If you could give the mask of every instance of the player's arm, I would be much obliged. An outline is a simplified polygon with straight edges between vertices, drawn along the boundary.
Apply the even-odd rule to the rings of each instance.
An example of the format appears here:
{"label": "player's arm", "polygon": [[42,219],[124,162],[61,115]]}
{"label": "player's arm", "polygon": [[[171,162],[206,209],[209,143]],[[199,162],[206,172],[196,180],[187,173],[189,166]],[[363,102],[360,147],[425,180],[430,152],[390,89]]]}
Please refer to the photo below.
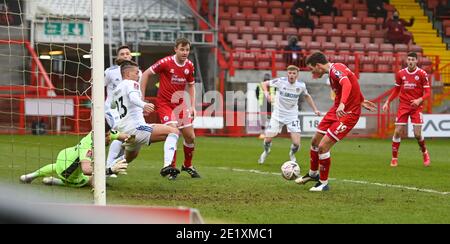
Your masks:
{"label": "player's arm", "polygon": [[149,113],[153,112],[155,107],[152,103],[147,103],[142,100],[140,95],[138,91],[132,91],[128,94],[130,102],[144,110],[144,112]]}
{"label": "player's arm", "polygon": [[142,98],[145,98],[145,95],[147,84],[151,76],[155,74],[155,73],[152,68],[153,67],[150,67],[142,73],[142,75],[140,85],[141,90],[142,94]]}
{"label": "player's arm", "polygon": [[411,100],[411,106],[416,107],[420,106],[423,102],[431,96],[431,89],[429,83],[429,81],[427,77],[427,74],[424,74],[424,77],[422,78],[423,84],[423,96],[417,99]]}
{"label": "player's arm", "polygon": [[313,110],[316,115],[321,116],[321,114],[319,110],[317,108],[314,101],[313,100],[311,96],[312,95],[306,94],[305,95],[305,99],[306,101]]}
{"label": "player's arm", "polygon": [[269,93],[270,82],[272,81],[268,80],[270,81],[265,81],[261,83],[261,85],[263,92],[264,95],[269,102],[270,103],[272,102],[272,98],[270,92]]}
{"label": "player's arm", "polygon": [[91,160],[83,159],[85,160],[81,160],[80,163],[83,174],[87,176],[91,176],[93,173],[93,169],[92,162]]}
{"label": "player's arm", "polygon": [[195,118],[196,114],[196,110],[195,105],[196,104],[195,97],[196,94],[195,89],[195,83],[194,81],[192,82],[187,84],[187,91],[189,95],[190,107],[191,118]]}
{"label": "player's arm", "polygon": [[390,95],[385,103],[382,108],[383,111],[387,111],[389,109],[390,105],[391,102],[399,95],[400,91],[400,86],[395,86]]}
{"label": "player's arm", "polygon": [[342,117],[346,115],[348,113],[344,111],[345,107],[345,105],[347,102],[351,92],[352,86],[350,81],[347,76],[345,76],[341,78],[339,82],[341,84],[342,88],[342,94],[341,98],[340,103],[336,111],[336,113],[338,117]]}

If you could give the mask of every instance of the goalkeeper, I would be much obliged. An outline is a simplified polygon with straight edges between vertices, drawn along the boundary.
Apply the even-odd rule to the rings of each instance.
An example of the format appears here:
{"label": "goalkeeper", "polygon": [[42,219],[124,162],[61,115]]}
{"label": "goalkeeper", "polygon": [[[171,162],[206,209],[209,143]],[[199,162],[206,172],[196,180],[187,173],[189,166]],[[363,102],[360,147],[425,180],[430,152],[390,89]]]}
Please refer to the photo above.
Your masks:
{"label": "goalkeeper", "polygon": [[[57,157],[56,163],[47,165],[31,173],[20,176],[20,181],[23,183],[30,183],[37,178],[43,177],[43,183],[47,185],[55,185],[75,187],[83,187],[89,184],[89,185],[93,186],[93,143],[92,132],[91,132],[83,138],[81,140],[77,145],[60,151]],[[126,134],[110,131],[110,127],[108,123],[105,123],[105,141],[107,145],[113,140],[119,140],[123,142],[129,142],[134,139],[134,136],[130,136]],[[106,170],[106,175],[121,173],[126,173],[127,165],[128,165],[125,160],[121,160]],[[57,175],[57,177],[52,177],[52,175]]]}

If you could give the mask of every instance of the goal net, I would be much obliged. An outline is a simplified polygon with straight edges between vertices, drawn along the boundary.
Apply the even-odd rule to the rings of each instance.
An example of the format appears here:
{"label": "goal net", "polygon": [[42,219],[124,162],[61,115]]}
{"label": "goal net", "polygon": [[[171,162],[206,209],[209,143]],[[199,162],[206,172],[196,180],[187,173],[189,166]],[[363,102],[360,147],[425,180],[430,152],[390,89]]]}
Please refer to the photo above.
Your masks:
{"label": "goal net", "polygon": [[[20,180],[20,176],[37,170],[46,165],[55,163],[59,152],[66,148],[75,146],[88,133],[97,126],[93,121],[104,120],[103,112],[93,113],[93,108],[103,106],[103,64],[103,35],[93,36],[93,19],[91,1],[82,0],[67,0],[63,1],[45,0],[9,0],[0,2],[0,153],[2,157],[0,164],[0,177],[4,183],[17,184]],[[42,177],[34,179],[31,186],[38,191],[58,193],[63,196],[72,197],[67,191],[60,190],[55,187],[44,186]],[[93,59],[94,48],[93,41],[101,38],[101,54],[97,55],[97,67]],[[103,1],[98,1],[100,7],[97,28],[103,30]],[[93,103],[93,87],[97,83],[100,91],[97,103]],[[77,193],[86,202],[92,202],[92,192]],[[104,152],[104,146],[94,148],[94,156],[99,151]],[[96,119],[92,116],[96,114],[100,116]],[[94,144],[99,142],[94,138]],[[105,189],[101,189],[103,196]]]}

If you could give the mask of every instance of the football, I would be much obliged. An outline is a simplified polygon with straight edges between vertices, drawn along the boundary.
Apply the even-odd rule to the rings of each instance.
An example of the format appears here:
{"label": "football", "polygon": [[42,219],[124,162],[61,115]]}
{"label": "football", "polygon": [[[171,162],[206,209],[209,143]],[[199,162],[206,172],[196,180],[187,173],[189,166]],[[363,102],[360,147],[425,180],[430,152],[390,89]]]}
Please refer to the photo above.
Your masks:
{"label": "football", "polygon": [[296,162],[292,161],[288,161],[284,163],[283,164],[281,167],[281,171],[282,177],[288,180],[293,180],[299,177],[300,175],[300,168],[298,164]]}

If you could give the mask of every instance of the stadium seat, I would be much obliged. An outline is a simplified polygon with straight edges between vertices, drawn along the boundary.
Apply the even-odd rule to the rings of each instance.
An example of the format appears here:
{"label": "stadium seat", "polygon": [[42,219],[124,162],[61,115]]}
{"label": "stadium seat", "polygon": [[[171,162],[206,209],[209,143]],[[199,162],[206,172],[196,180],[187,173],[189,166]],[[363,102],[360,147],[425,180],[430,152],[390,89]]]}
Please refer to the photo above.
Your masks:
{"label": "stadium seat", "polygon": [[324,42],[322,43],[322,47],[321,49],[325,51],[330,50],[332,50],[334,53],[334,51],[336,48],[336,44],[331,42]]}
{"label": "stadium seat", "polygon": [[241,32],[241,39],[249,41],[253,39],[254,39],[253,36],[253,28],[249,26],[241,26],[239,29],[240,34]]}
{"label": "stadium seat", "polygon": [[353,17],[353,4],[351,3],[344,3],[340,5],[340,7],[341,15],[348,18],[349,17]]}
{"label": "stadium seat", "polygon": [[407,52],[408,50],[408,45],[404,44],[395,44],[394,47],[394,52]]}
{"label": "stadium seat", "polygon": [[307,47],[308,51],[312,52],[315,51],[320,51],[321,49],[321,43],[312,41],[312,42],[307,43]]}
{"label": "stadium seat", "polygon": [[411,43],[408,47],[408,51],[410,52],[423,53],[423,51],[422,47],[421,47],[417,45],[412,45]]}
{"label": "stadium seat", "polygon": [[341,53],[343,52],[341,51],[348,51],[349,53],[350,49],[350,44],[348,43],[342,42],[344,43],[339,43],[336,45],[336,49]]}
{"label": "stadium seat", "polygon": [[358,35],[359,41],[360,43],[367,44],[371,42],[371,35],[370,31],[366,30],[361,30],[357,32],[357,37]]}
{"label": "stadium seat", "polygon": [[350,30],[346,29],[347,30],[343,30],[343,35],[345,42],[349,43],[352,44],[350,43],[355,43],[356,41],[356,32],[354,30]]}
{"label": "stadium seat", "polygon": [[298,32],[298,36],[299,36],[301,41],[305,42],[305,43],[313,41],[312,30],[308,28],[299,28]]}
{"label": "stadium seat", "polygon": [[327,40],[327,31],[324,29],[314,29],[313,32],[313,36],[315,37],[315,41],[320,42],[326,42]]}
{"label": "stadium seat", "polygon": [[268,28],[263,26],[259,26],[255,28],[254,27],[254,32],[256,35],[256,39],[261,41],[263,42],[267,40],[269,40]]}
{"label": "stadium seat", "polygon": [[379,51],[379,45],[375,43],[368,43],[366,44],[365,45],[365,50],[368,52],[374,52],[378,53]]}
{"label": "stadium seat", "polygon": [[249,40],[247,43],[248,48],[259,48],[259,50],[262,46],[262,42],[259,40]]}
{"label": "stadium seat", "polygon": [[347,18],[342,16],[336,16],[334,19],[334,20],[336,24],[336,28],[342,30],[342,31],[346,29],[347,29],[348,25]]}
{"label": "stadium seat", "polygon": [[234,40],[232,41],[232,45],[234,48],[243,47],[241,48],[246,48],[247,46],[247,41],[245,40],[239,39]]}
{"label": "stadium seat", "polygon": [[377,30],[377,26],[376,19],[372,17],[366,17],[368,18],[364,18],[363,17],[362,22],[364,26],[364,29],[368,31],[375,31]]}
{"label": "stadium seat", "polygon": [[262,40],[262,45],[263,49],[268,50],[276,50],[277,48],[277,42],[272,40],[264,40],[263,42]]}
{"label": "stadium seat", "polygon": [[391,52],[391,54],[394,50],[394,49],[393,45],[388,43],[383,43],[385,44],[381,44],[380,47],[380,51],[383,52]]}
{"label": "stadium seat", "polygon": [[[292,27],[287,27],[283,28],[283,34],[287,37],[292,36],[297,36],[297,29]],[[284,38],[286,39],[288,38]]]}
{"label": "stadium seat", "polygon": [[380,30],[372,32],[372,34],[373,42],[379,44],[383,44],[385,41],[385,33],[387,33],[383,30]]}
{"label": "stadium seat", "polygon": [[330,41],[336,43],[340,43],[342,40],[342,31],[337,29],[332,29],[328,30],[328,36],[330,36]]}
{"label": "stadium seat", "polygon": [[325,30],[333,29],[334,27],[334,21],[332,16],[320,16],[319,18],[319,22],[322,29],[327,29]]}

